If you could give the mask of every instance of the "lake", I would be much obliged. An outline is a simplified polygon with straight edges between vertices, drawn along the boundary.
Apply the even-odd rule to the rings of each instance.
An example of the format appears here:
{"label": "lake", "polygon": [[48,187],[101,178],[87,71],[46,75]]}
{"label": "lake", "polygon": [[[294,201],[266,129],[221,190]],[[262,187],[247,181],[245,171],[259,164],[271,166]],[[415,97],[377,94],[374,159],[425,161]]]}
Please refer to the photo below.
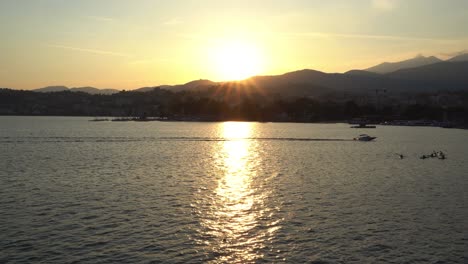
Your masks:
{"label": "lake", "polygon": [[[90,122],[85,117],[0,117],[0,263],[468,263],[468,131],[427,127],[405,127],[379,126],[375,129],[352,129],[346,124],[245,123],[239,122],[213,123],[179,122]],[[378,137],[374,142],[360,142],[351,140],[362,132]],[[421,160],[419,156],[442,150],[448,157],[444,160],[433,158]],[[406,158],[400,159],[396,153],[402,153]]]}

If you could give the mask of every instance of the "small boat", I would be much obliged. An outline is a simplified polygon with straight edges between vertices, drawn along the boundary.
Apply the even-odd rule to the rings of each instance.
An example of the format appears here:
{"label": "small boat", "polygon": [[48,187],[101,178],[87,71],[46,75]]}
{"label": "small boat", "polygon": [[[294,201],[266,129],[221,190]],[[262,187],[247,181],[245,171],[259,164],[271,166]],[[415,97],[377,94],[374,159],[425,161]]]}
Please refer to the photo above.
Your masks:
{"label": "small boat", "polygon": [[375,137],[373,137],[366,134],[363,134],[359,135],[359,137],[354,138],[354,140],[361,141],[371,141],[377,138]]}

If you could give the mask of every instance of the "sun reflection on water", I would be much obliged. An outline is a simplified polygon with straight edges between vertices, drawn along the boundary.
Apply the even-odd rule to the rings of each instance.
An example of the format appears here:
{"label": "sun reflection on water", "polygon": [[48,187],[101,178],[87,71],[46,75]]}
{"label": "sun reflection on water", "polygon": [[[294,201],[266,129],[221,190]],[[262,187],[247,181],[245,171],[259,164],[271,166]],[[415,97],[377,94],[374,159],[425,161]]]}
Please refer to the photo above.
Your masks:
{"label": "sun reflection on water", "polygon": [[211,242],[207,243],[214,254],[213,263],[248,263],[262,258],[262,250],[266,247],[265,242],[275,229],[274,224],[265,226],[265,219],[270,212],[265,204],[268,192],[262,189],[257,178],[258,168],[261,162],[257,142],[249,139],[251,137],[254,124],[239,122],[227,122],[220,125],[220,132],[225,140],[220,142],[220,146],[216,146],[215,161],[220,174],[213,192],[211,204],[206,216],[203,217],[203,224],[205,232],[210,238]]}
{"label": "sun reflection on water", "polygon": [[251,132],[251,128],[249,123],[238,123],[230,122],[224,124],[223,131],[224,137],[229,140],[223,142],[223,152],[222,159],[225,170],[224,178],[220,180],[216,192],[224,208],[219,208],[220,210],[216,213],[221,217],[226,217],[230,219],[229,223],[224,230],[228,239],[235,238],[250,229],[255,223],[255,214],[249,212],[253,205],[253,198],[251,184],[255,171],[251,170],[252,164],[255,160],[252,156],[254,155],[251,149],[251,142],[246,140],[240,140],[247,138]]}

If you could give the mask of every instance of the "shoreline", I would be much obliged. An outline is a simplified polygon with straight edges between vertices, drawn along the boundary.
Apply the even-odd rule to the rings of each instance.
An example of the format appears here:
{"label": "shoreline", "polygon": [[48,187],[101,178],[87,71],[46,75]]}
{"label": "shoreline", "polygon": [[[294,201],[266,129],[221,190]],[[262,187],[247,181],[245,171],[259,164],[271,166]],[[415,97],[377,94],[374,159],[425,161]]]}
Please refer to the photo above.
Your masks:
{"label": "shoreline", "polygon": [[[145,118],[137,117],[126,117],[104,116],[70,115],[64,116],[66,115],[0,115],[0,117],[34,117],[41,118],[45,117],[78,118],[90,118],[88,122],[198,122],[202,123],[217,122],[245,122],[268,123],[292,123],[315,124],[349,124],[350,128],[359,129],[359,127],[350,127],[355,124],[350,120],[340,120],[318,121],[285,120],[267,120],[263,121],[257,120],[229,119],[221,119],[185,118],[149,117]],[[464,124],[448,123],[435,120],[392,120],[394,121],[380,122],[369,122],[365,124],[371,124],[377,126],[392,126],[423,127],[436,127],[450,129],[468,129],[468,125]],[[363,129],[376,129],[373,127],[371,128],[363,127]]]}

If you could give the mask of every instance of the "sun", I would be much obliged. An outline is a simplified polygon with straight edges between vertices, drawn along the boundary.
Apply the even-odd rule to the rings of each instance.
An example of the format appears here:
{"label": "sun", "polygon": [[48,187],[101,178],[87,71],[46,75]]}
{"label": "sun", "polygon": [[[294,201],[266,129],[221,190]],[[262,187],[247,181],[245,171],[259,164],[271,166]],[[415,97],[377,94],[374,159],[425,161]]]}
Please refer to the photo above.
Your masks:
{"label": "sun", "polygon": [[212,51],[216,74],[218,78],[224,81],[241,80],[261,73],[263,67],[260,50],[254,44],[243,41],[229,41],[221,44]]}

